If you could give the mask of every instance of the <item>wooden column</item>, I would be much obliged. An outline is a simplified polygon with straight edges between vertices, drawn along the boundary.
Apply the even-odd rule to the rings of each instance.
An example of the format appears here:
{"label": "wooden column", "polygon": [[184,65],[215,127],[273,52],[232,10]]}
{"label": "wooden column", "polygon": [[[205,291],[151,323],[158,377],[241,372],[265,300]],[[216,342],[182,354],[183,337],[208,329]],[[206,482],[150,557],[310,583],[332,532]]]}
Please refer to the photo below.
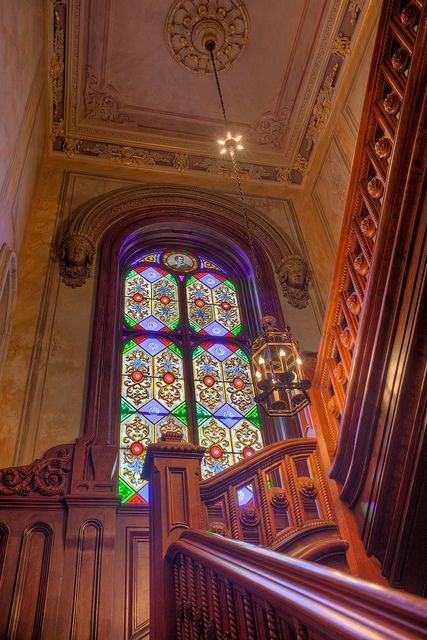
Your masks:
{"label": "wooden column", "polygon": [[150,636],[159,640],[169,640],[176,635],[176,618],[173,569],[166,556],[169,546],[178,539],[185,529],[206,529],[206,514],[200,498],[200,462],[205,451],[202,447],[180,441],[183,435],[174,433],[165,433],[159,442],[148,445],[143,475],[150,483]]}

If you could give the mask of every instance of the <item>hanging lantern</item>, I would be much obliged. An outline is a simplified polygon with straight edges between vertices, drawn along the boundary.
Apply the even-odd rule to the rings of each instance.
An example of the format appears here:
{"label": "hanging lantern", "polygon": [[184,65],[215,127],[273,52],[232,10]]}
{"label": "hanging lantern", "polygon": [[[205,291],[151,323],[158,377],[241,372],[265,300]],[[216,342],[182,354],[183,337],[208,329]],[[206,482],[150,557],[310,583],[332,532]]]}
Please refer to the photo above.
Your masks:
{"label": "hanging lantern", "polygon": [[264,316],[262,320],[262,333],[252,342],[252,363],[256,390],[255,395],[256,402],[260,404],[268,415],[293,417],[311,402],[307,392],[312,383],[304,377],[301,358],[298,352],[297,344],[290,332],[288,327],[283,331],[277,330],[276,319],[272,316]]}

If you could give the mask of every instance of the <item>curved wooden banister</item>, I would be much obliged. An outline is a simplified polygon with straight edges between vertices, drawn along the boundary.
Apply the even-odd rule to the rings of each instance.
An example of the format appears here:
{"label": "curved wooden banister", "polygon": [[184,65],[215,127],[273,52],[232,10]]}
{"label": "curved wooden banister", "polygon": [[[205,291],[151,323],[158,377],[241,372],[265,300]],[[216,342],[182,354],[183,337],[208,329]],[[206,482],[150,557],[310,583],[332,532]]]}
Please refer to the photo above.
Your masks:
{"label": "curved wooden banister", "polygon": [[314,438],[297,438],[279,441],[267,446],[252,457],[240,461],[208,479],[204,480],[200,483],[201,496],[203,500],[212,499],[231,485],[236,486],[246,480],[248,476],[265,467],[273,464],[283,459],[285,455],[303,455],[312,453],[316,448],[317,440]]}
{"label": "curved wooden banister", "polygon": [[330,640],[418,640],[427,636],[427,605],[424,600],[351,577],[335,571],[240,542],[189,529],[169,548],[167,557],[174,569],[177,618],[177,637],[182,639],[212,637],[220,638],[281,640],[287,638]]}
{"label": "curved wooden banister", "polygon": [[200,483],[200,495],[207,512],[208,529],[213,532],[260,545],[295,556],[331,565],[345,570],[347,566],[346,558],[347,542],[341,539],[338,533],[326,479],[317,450],[317,441],[313,438],[297,438],[271,444],[250,458],[244,460]]}

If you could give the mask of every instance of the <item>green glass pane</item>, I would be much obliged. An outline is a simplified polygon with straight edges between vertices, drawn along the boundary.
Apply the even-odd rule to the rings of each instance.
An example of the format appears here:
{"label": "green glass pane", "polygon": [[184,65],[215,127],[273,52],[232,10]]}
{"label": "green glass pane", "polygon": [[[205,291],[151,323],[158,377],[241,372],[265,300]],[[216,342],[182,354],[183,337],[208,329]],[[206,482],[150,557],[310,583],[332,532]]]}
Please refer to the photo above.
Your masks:
{"label": "green glass pane", "polygon": [[171,412],[171,413],[181,420],[185,425],[188,425],[187,408],[187,404],[188,403],[184,402]]}
{"label": "green glass pane", "polygon": [[237,335],[241,332],[242,327],[243,326],[239,325],[238,326],[231,330],[231,333],[236,336]]}
{"label": "green glass pane", "polygon": [[167,274],[165,277],[175,284],[176,283],[176,279],[171,274]]}
{"label": "green glass pane", "polygon": [[249,359],[245,352],[240,348],[235,352],[235,353],[248,363],[249,363]]}
{"label": "green glass pane", "polygon": [[126,341],[123,346],[123,353],[125,353],[131,349],[137,346],[137,344],[131,339],[127,341]]}
{"label": "green glass pane", "polygon": [[232,290],[236,291],[237,289],[235,285],[230,281],[228,279],[224,281],[224,285],[226,285],[232,289]]}
{"label": "green glass pane", "polygon": [[187,281],[187,286],[193,283],[194,282],[198,281],[197,280],[194,276],[190,276]]}
{"label": "green glass pane", "polygon": [[183,353],[179,346],[173,343],[169,345],[169,349],[175,353],[177,355],[182,358],[183,357]]}
{"label": "green glass pane", "polygon": [[246,418],[259,428],[261,428],[261,424],[259,415],[259,411],[257,406],[253,406],[251,410],[245,415],[245,419]]}
{"label": "green glass pane", "polygon": [[195,350],[194,350],[193,354],[193,358],[197,357],[198,355],[204,351],[203,346],[202,348],[199,344]]}
{"label": "green glass pane", "polygon": [[137,323],[135,321],[125,314],[124,315],[124,319],[128,325],[132,327],[136,325]]}
{"label": "green glass pane", "polygon": [[169,329],[172,330],[174,330],[179,324],[179,318],[177,319],[169,325]]}
{"label": "green glass pane", "polygon": [[200,330],[200,328],[190,319],[189,318],[189,323],[191,327],[195,332],[199,332]]}
{"label": "green glass pane", "polygon": [[130,405],[122,396],[121,398],[121,415],[120,420],[122,421],[128,417],[130,415],[135,412],[135,408]]}
{"label": "green glass pane", "polygon": [[129,485],[120,478],[119,477],[118,484],[118,492],[121,497],[122,501],[122,503],[127,502],[132,496],[135,492],[129,487]]}
{"label": "green glass pane", "polygon": [[126,275],[126,279],[128,279],[137,275],[137,273],[136,271],[132,269],[133,270],[128,271]]}
{"label": "green glass pane", "polygon": [[202,423],[211,416],[210,412],[206,410],[203,406],[198,403],[196,403],[196,412],[197,416],[198,424]]}

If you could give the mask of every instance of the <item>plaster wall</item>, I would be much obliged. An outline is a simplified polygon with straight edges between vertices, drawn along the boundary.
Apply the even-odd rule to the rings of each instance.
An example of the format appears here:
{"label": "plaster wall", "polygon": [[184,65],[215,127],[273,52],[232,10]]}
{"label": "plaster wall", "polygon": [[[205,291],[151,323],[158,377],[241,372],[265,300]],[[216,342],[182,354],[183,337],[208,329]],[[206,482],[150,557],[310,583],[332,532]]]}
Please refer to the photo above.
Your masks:
{"label": "plaster wall", "polygon": [[0,323],[0,374],[7,353],[15,307],[17,285],[16,278],[26,228],[31,209],[46,140],[46,99],[44,81],[46,68],[45,59],[43,0],[18,0],[14,2],[2,0],[0,4],[1,13],[0,36],[0,62],[2,73],[0,88],[0,102],[2,106],[0,118],[0,295],[2,319]]}

